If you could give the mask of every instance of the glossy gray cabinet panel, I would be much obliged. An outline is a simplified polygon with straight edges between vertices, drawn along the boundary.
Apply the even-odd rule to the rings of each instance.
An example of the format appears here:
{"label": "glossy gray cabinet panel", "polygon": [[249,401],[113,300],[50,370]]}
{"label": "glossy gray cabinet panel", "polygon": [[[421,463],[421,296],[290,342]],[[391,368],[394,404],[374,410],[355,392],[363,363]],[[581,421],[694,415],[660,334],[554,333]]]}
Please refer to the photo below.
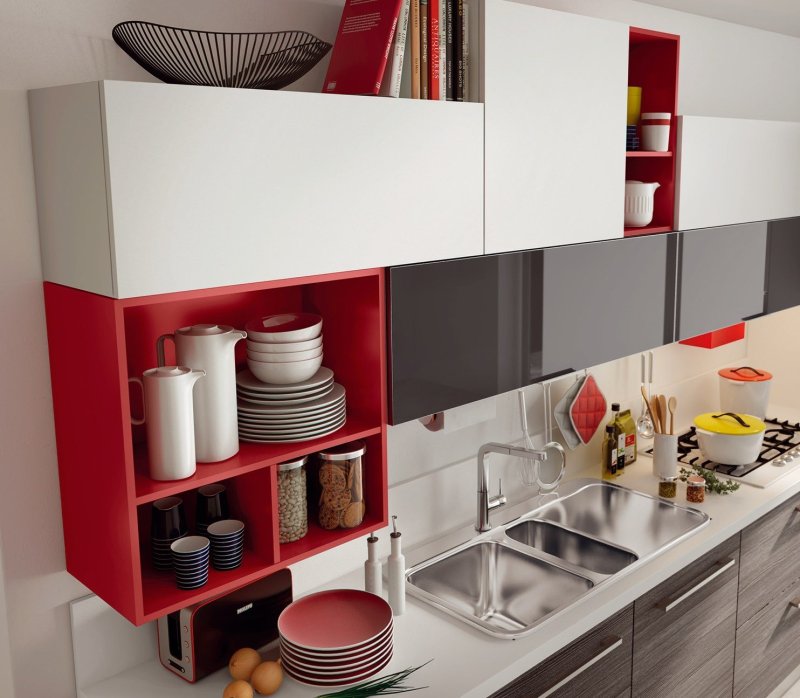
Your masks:
{"label": "glossy gray cabinet panel", "polygon": [[679,283],[677,325],[677,339],[685,339],[728,326],[764,313],[767,248],[767,222],[761,222],[682,232],[679,259]]}
{"label": "glossy gray cabinet panel", "polygon": [[766,309],[768,313],[775,312],[800,305],[800,218],[791,218],[777,221],[770,221],[768,228],[768,276]]}
{"label": "glossy gray cabinet panel", "polygon": [[391,268],[389,272],[390,326],[391,423],[396,424],[522,387],[546,378],[591,366],[673,341],[677,234],[577,245]]}
{"label": "glossy gray cabinet panel", "polygon": [[675,276],[674,262],[677,236],[673,234],[625,239],[546,249],[544,255],[542,367],[544,373],[551,373],[567,368],[579,369],[612,360],[673,341]]}

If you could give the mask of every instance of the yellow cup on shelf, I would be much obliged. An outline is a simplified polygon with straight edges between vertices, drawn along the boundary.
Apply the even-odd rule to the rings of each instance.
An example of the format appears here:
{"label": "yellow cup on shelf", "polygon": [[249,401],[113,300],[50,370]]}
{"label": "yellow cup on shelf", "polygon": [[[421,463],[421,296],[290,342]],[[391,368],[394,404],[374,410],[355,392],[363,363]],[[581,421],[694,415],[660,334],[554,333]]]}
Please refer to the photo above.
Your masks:
{"label": "yellow cup on shelf", "polygon": [[627,125],[636,125],[639,123],[641,112],[642,88],[635,86],[628,86],[627,91]]}

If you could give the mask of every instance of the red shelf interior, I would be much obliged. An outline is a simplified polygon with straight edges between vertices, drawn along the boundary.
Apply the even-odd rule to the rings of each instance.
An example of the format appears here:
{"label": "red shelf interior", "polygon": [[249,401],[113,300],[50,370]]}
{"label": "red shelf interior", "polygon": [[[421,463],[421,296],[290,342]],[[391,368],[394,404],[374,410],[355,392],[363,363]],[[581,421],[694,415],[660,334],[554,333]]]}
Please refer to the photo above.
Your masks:
{"label": "red shelf interior", "polygon": [[[136,625],[253,581],[287,564],[286,549],[279,552],[276,463],[356,439],[366,439],[368,446],[368,472],[365,476],[366,520],[358,529],[323,532],[313,524],[307,537],[297,544],[290,559],[299,559],[363,535],[363,531],[387,524],[385,291],[383,270],[377,269],[214,289],[117,300],[46,282],[45,291],[67,565],[68,571]],[[347,391],[347,424],[333,434],[311,441],[288,444],[242,444],[238,455],[221,463],[199,465],[194,477],[174,482],[156,482],[147,477],[146,428],[130,426],[131,413],[140,414],[139,394],[128,389],[128,378],[156,365],[155,341],[161,335],[190,324],[209,322],[244,327],[247,321],[267,314],[288,311],[311,311],[323,316],[324,362]],[[194,523],[196,487],[214,482],[226,483],[233,515],[246,521],[246,550],[242,566],[235,571],[211,572],[208,584],[199,590],[183,591],[176,588],[172,573],[153,570],[150,559],[150,520],[152,500],[171,495],[183,496],[190,526]],[[237,365],[245,366],[245,341],[237,346]],[[167,362],[174,361],[169,344]],[[89,363],[93,371],[78,370]]]}
{"label": "red shelf interior", "polygon": [[668,152],[626,151],[626,179],[648,182],[658,182],[661,186],[655,192],[653,221],[645,228],[625,228],[625,236],[631,236],[671,231],[674,227],[675,181],[675,159],[672,155],[676,147],[679,46],[680,36],[631,27],[630,32],[628,85],[642,87],[642,112],[668,112],[672,114]]}

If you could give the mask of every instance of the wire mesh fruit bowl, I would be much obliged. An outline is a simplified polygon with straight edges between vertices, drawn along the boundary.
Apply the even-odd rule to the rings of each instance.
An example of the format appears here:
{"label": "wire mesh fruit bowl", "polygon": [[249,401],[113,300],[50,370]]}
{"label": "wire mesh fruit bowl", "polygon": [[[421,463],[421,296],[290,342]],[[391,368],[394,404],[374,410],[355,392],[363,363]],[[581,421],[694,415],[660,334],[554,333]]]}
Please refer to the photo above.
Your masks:
{"label": "wire mesh fruit bowl", "polygon": [[287,31],[252,33],[228,33],[183,29],[142,21],[127,21],[116,25],[112,31],[112,38],[130,57],[151,74],[166,83],[178,84],[259,89],[280,89],[297,80],[313,68],[330,49],[331,45],[304,31]]}

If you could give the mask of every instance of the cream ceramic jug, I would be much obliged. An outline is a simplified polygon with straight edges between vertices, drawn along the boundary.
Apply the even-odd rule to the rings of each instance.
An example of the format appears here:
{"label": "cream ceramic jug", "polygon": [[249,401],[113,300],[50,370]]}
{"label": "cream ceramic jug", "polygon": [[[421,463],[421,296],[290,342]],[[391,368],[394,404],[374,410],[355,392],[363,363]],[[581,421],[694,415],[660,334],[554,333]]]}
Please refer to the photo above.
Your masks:
{"label": "cream ceramic jug", "polygon": [[247,336],[245,332],[226,325],[199,324],[176,330],[174,334],[163,334],[157,341],[158,365],[165,364],[164,344],[167,339],[172,339],[175,344],[177,363],[205,371],[206,377],[194,392],[194,418],[196,453],[197,462],[208,463],[226,460],[239,451],[234,351],[236,343]]}
{"label": "cream ceramic jug", "polygon": [[653,220],[654,202],[654,196],[656,189],[661,186],[658,182],[646,183],[628,179],[625,183],[625,194],[624,225],[628,227],[641,227],[646,226]]}
{"label": "cream ceramic jug", "polygon": [[195,439],[193,400],[193,390],[197,381],[205,376],[205,372],[182,366],[152,368],[144,372],[142,379],[135,377],[129,379],[129,383],[137,383],[143,390],[144,414],[142,418],[131,418],[132,423],[137,425],[146,424],[150,477],[159,481],[184,479],[194,474],[196,470]]}

